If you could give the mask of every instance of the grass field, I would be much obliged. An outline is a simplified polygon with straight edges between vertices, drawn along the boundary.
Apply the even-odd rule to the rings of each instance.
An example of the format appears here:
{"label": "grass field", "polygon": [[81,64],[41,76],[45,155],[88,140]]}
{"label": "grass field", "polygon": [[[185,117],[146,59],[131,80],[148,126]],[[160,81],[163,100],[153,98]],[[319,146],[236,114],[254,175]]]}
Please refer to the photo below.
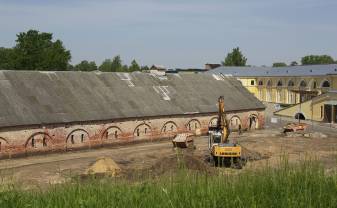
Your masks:
{"label": "grass field", "polygon": [[288,165],[287,160],[283,160],[278,168],[265,168],[256,172],[244,171],[239,174],[226,174],[221,170],[215,174],[196,173],[183,169],[175,173],[140,181],[134,181],[108,178],[82,181],[78,179],[66,184],[54,186],[41,190],[32,190],[24,191],[16,185],[2,186],[0,193],[0,208],[35,207],[101,207],[215,207],[337,207],[337,173],[326,175],[318,162],[304,161],[297,165]]}

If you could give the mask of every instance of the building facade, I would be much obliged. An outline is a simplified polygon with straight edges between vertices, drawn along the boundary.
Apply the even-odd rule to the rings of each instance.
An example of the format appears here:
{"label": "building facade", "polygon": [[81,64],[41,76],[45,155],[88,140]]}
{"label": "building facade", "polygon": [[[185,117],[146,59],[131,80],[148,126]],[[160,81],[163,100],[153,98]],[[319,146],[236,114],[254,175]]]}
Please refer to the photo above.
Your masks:
{"label": "building facade", "polygon": [[[277,114],[297,118],[300,114],[302,118],[329,123],[334,122],[335,118],[334,114],[335,110],[334,101],[319,104],[315,101],[311,100],[327,93],[337,91],[337,64],[333,64],[329,65],[294,66],[288,67],[220,67],[209,72],[216,75],[226,77],[234,77],[238,79],[246,89],[261,101],[271,103],[279,104],[286,108]],[[334,95],[331,99],[335,99]]]}
{"label": "building facade", "polygon": [[116,145],[171,138],[179,133],[188,132],[196,134],[206,134],[209,126],[216,124],[217,112],[217,100],[219,96],[225,96],[226,100],[225,106],[228,117],[230,128],[234,131],[240,127],[245,130],[263,128],[264,124],[264,105],[252,95],[235,79],[203,74],[171,74],[164,77],[146,73],[135,72],[130,74],[126,73],[70,72],[0,71],[0,158],[6,158],[41,153],[67,151],[77,149],[87,149],[110,145]]}

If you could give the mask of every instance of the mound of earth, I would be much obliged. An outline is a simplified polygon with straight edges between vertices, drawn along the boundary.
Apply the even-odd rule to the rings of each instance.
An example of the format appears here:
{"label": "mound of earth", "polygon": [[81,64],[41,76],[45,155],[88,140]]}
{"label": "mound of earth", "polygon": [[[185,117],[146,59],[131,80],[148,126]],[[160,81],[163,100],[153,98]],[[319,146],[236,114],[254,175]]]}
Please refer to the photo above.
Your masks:
{"label": "mound of earth", "polygon": [[180,155],[172,155],[165,157],[161,159],[150,168],[151,172],[155,174],[155,175],[159,175],[168,172],[174,172],[179,169],[183,169],[199,171],[204,172],[209,172],[209,165],[204,162],[203,159],[189,154],[184,154]]}
{"label": "mound of earth", "polygon": [[95,163],[90,166],[86,171],[85,174],[88,175],[102,175],[117,176],[121,171],[120,167],[110,158],[106,157],[101,157],[103,158],[98,158]]}
{"label": "mound of earth", "polygon": [[259,152],[253,151],[248,149],[244,147],[241,147],[242,151],[241,154],[242,158],[244,158],[246,160],[260,160],[269,158],[269,156],[260,154]]}

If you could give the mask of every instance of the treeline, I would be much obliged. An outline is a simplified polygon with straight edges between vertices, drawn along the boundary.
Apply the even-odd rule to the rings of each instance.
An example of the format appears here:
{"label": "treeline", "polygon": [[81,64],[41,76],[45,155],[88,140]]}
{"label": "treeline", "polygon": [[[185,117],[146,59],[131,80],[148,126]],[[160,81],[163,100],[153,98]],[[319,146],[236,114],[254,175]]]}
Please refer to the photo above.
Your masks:
{"label": "treeline", "polygon": [[150,69],[146,66],[140,66],[134,59],[129,66],[124,63],[119,55],[111,59],[107,59],[99,66],[93,61],[84,60],[75,65],[70,65],[71,55],[70,51],[65,48],[60,40],[53,41],[53,37],[52,33],[40,32],[36,30],[30,30],[28,31],[17,34],[16,45],[11,48],[0,47],[0,69],[13,70],[20,70],[61,71],[73,70],[76,71],[91,71],[98,70],[106,72],[130,72]]}

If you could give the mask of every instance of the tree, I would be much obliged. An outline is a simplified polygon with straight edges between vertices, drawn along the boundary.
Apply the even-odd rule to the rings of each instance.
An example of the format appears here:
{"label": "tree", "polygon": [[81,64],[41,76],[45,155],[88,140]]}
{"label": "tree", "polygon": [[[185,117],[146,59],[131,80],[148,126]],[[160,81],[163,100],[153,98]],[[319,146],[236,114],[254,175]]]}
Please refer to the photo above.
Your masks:
{"label": "tree", "polygon": [[331,56],[327,55],[310,55],[302,57],[301,61],[302,65],[309,65],[326,64],[334,64],[335,62],[335,61]]}
{"label": "tree", "polygon": [[292,61],[290,64],[290,66],[297,66],[299,64],[295,61]]}
{"label": "tree", "polygon": [[133,60],[131,63],[130,67],[129,68],[130,73],[131,72],[136,71],[140,71],[140,67],[136,61],[137,60]]}
{"label": "tree", "polygon": [[6,48],[0,47],[0,69],[5,69],[10,70],[14,68],[14,54],[13,49],[9,48]]}
{"label": "tree", "polygon": [[243,56],[243,55],[240,50],[238,46],[237,48],[234,48],[231,53],[228,53],[227,56],[222,64],[224,66],[245,66],[247,61],[247,58]]}
{"label": "tree", "polygon": [[16,45],[14,48],[14,65],[16,69],[23,70],[66,70],[71,57],[70,51],[65,49],[61,40],[56,40],[54,43],[52,40],[53,38],[52,33],[48,33],[40,32],[36,30],[28,30],[30,31],[19,33],[17,36]]}
{"label": "tree", "polygon": [[273,63],[273,67],[283,67],[287,66],[287,64],[283,62],[275,62],[277,63]]}
{"label": "tree", "polygon": [[75,70],[80,71],[92,71],[97,70],[97,66],[95,62],[93,61],[90,62],[86,60],[82,61],[78,64],[74,66]]}
{"label": "tree", "polygon": [[121,57],[120,59],[120,55],[118,55],[114,57],[111,64],[111,71],[114,72],[119,72],[123,71],[123,67]]}
{"label": "tree", "polygon": [[111,59],[105,59],[99,67],[98,69],[101,71],[106,72],[112,71],[111,70],[112,63]]}
{"label": "tree", "polygon": [[142,66],[141,69],[141,71],[148,71],[149,69],[149,67],[147,66]]}

